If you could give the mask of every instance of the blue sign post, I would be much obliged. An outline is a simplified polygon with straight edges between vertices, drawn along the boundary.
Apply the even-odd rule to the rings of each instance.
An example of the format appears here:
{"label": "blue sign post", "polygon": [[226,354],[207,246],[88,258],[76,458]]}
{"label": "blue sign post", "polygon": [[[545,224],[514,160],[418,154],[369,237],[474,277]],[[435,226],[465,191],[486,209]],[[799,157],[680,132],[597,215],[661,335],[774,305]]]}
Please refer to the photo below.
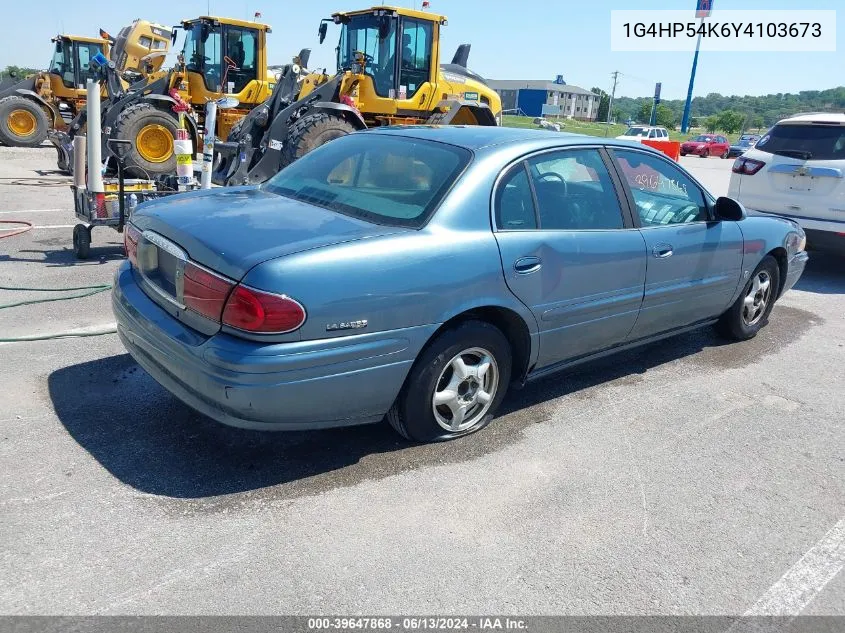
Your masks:
{"label": "blue sign post", "polygon": [[652,110],[649,126],[655,126],[657,117],[657,107],[661,100],[661,91],[662,83],[656,83]]}
{"label": "blue sign post", "polygon": [[[687,96],[681,124],[681,132],[685,134],[688,132],[692,98],[694,86],[695,75],[699,56],[701,39],[701,34],[699,31],[693,62]],[[701,19],[703,24],[704,18],[709,17],[712,10],[713,0],[697,0],[696,13],[696,17]]]}

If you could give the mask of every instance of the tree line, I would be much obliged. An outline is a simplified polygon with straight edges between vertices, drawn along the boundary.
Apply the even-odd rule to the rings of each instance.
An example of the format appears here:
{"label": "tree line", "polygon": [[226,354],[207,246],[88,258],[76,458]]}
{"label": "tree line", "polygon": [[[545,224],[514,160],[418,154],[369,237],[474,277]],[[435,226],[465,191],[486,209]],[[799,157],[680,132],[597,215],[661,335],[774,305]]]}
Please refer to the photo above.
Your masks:
{"label": "tree line", "polygon": [[[845,112],[845,85],[820,91],[802,91],[798,93],[781,93],[758,96],[727,96],[715,93],[693,98],[691,110],[693,127],[702,127],[708,131],[720,130],[731,133],[747,129],[761,129],[770,127],[779,120],[799,112],[818,111]],[[648,123],[651,113],[653,99],[649,97],[632,98],[628,97],[617,97],[613,102],[613,119],[622,122],[632,119],[640,123]],[[672,128],[680,125],[684,107],[684,100],[664,100],[657,107],[657,125]],[[593,87],[592,91],[602,96],[599,107],[598,120],[606,121],[610,98],[604,90]]]}

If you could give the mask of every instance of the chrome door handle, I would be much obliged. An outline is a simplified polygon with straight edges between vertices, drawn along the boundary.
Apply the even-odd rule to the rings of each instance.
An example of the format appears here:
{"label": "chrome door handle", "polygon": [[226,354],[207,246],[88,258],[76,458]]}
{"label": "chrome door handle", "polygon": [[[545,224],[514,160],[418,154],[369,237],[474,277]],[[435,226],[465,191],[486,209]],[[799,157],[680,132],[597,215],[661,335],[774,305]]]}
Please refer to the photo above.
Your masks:
{"label": "chrome door handle", "polygon": [[673,255],[673,247],[669,244],[662,243],[654,246],[652,250],[653,256],[657,258],[667,258]]}
{"label": "chrome door handle", "polygon": [[534,256],[527,256],[519,258],[515,261],[513,266],[515,271],[519,274],[527,274],[535,272],[541,268],[541,258]]}

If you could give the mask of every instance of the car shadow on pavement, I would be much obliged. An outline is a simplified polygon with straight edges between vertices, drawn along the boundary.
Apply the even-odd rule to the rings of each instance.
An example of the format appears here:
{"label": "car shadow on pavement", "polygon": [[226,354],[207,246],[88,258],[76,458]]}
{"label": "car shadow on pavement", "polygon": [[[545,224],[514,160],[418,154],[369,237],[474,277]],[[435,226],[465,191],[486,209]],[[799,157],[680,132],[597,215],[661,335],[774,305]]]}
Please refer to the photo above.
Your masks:
{"label": "car shadow on pavement", "polygon": [[821,294],[845,294],[845,257],[823,252],[811,251],[809,261],[805,270],[794,289]]}
{"label": "car shadow on pavement", "polygon": [[[20,250],[15,254],[0,254],[0,262],[30,262],[42,264],[48,267],[62,267],[105,264],[106,262],[125,259],[124,246],[116,244],[106,244],[101,246],[91,245],[89,257],[83,260],[76,258],[73,250],[66,248],[55,250],[46,250],[28,249]],[[31,253],[31,257],[22,256]]]}
{"label": "car shadow on pavement", "polygon": [[692,363],[704,372],[745,366],[792,343],[813,324],[807,313],[794,308],[779,306],[763,335],[741,344],[727,344],[707,328],[586,364],[511,391],[490,428],[457,441],[419,446],[401,439],[386,423],[320,431],[275,433],[234,429],[215,422],[193,411],[159,386],[126,354],[60,368],[48,377],[49,393],[57,416],[72,438],[117,479],[142,492],[179,499],[196,499],[261,490],[275,499],[314,494],[431,465],[461,462],[501,450],[519,441],[528,427],[551,420],[566,423],[566,401],[577,409],[588,405],[597,388],[617,381],[621,384],[639,382],[650,369],[672,362]]}

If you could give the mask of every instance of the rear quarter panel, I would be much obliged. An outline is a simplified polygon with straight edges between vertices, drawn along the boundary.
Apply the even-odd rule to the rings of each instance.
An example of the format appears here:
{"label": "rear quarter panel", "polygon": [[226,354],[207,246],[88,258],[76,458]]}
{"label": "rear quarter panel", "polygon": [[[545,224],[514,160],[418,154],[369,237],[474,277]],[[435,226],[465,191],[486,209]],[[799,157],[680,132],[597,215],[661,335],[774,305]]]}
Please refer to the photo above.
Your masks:
{"label": "rear quarter panel", "polygon": [[764,257],[781,249],[786,258],[787,263],[798,251],[798,247],[803,231],[794,222],[783,218],[754,216],[749,216],[739,223],[744,239],[743,280],[737,291],[737,297],[745,282]]}
{"label": "rear quarter panel", "polygon": [[[305,325],[293,334],[302,340],[329,338],[442,323],[473,308],[492,306],[506,308],[518,314],[525,323],[533,340],[538,329],[532,313],[510,292],[505,282],[497,243],[491,229],[489,199],[492,185],[504,159],[479,156],[444,200],[427,225],[419,230],[345,243],[273,259],[256,266],[246,276],[242,282],[257,288],[289,295],[304,305],[308,316]],[[330,324],[367,320],[366,329],[326,330]]]}

